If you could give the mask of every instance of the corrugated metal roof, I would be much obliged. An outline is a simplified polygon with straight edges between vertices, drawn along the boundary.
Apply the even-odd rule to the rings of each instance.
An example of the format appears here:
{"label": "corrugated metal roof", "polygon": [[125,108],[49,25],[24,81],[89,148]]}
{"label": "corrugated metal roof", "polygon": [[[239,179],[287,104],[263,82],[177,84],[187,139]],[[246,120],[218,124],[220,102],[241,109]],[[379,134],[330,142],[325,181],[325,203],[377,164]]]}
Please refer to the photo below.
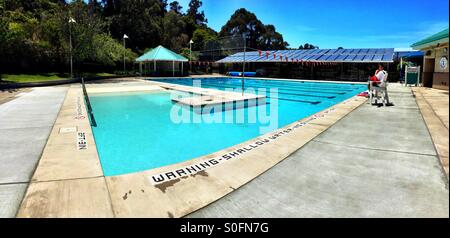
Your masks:
{"label": "corrugated metal roof", "polygon": [[[355,63],[386,62],[393,62],[394,48],[379,48],[377,49],[322,49],[300,50],[288,50],[266,51],[262,51],[260,56],[258,51],[246,52],[246,62],[286,62],[286,57],[288,57],[289,61],[293,60],[317,62],[351,62]],[[218,61],[218,63],[236,63],[243,62],[243,52],[239,52]],[[266,53],[269,53],[267,57]]]}

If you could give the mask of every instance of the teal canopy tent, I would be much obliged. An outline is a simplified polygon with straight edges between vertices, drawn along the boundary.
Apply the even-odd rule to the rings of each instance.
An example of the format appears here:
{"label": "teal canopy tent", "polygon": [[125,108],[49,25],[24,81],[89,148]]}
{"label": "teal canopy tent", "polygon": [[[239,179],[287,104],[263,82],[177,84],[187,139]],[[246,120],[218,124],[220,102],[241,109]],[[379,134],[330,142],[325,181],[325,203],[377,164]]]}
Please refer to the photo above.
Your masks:
{"label": "teal canopy tent", "polygon": [[180,63],[181,61],[181,72],[183,72],[183,64],[184,62],[188,62],[188,59],[162,46],[158,46],[136,59],[136,62],[138,62],[140,66],[140,71],[142,75],[142,65],[146,63],[150,63],[153,62],[153,71],[156,72],[157,70],[156,66],[158,61],[159,62],[172,62],[172,68],[173,76],[175,76],[175,62]]}

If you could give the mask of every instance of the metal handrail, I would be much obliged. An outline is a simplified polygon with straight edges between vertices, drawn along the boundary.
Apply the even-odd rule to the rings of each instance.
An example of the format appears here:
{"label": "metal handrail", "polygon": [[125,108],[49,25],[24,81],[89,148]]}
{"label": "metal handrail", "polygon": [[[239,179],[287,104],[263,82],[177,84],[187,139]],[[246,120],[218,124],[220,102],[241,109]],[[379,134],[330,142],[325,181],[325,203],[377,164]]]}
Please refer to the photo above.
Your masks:
{"label": "metal handrail", "polygon": [[82,87],[85,101],[87,105],[88,113],[90,118],[91,126],[96,127],[97,127],[97,125],[93,112],[89,97],[87,93],[87,91],[85,85],[84,79],[82,76],[81,81]]}

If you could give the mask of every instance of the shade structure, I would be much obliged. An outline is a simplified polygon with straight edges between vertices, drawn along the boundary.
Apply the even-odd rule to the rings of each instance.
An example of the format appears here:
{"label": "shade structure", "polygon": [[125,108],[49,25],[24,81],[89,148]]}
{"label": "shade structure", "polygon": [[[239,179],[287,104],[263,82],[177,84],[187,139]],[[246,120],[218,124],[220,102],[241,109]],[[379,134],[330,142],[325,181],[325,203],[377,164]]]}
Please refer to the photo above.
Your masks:
{"label": "shade structure", "polygon": [[164,61],[185,62],[189,61],[186,58],[160,45],[160,46],[157,47],[153,49],[136,59],[137,62],[143,62]]}
{"label": "shade structure", "polygon": [[[157,47],[153,49],[136,59],[136,62],[140,63],[141,75],[142,73],[142,63],[153,62],[154,66],[154,71],[156,71],[156,63],[159,62],[172,62],[173,76],[175,76],[175,62],[188,62],[188,59],[160,45],[160,46]],[[183,71],[183,64],[181,64],[182,70],[180,71]]]}
{"label": "shade structure", "polygon": [[[380,48],[376,49],[320,49],[298,50],[287,50],[265,51],[246,52],[245,62],[285,62],[294,60],[313,62],[331,62],[366,63],[388,63],[393,62],[394,48]],[[240,52],[222,59],[217,62],[219,63],[239,63],[244,61],[244,53]]]}

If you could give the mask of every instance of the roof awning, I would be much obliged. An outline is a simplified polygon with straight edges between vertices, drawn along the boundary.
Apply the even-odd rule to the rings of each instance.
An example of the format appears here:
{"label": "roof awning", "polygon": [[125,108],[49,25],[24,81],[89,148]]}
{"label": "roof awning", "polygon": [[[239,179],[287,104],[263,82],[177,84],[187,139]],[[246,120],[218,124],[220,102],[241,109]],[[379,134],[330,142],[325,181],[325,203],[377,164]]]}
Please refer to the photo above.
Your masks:
{"label": "roof awning", "polygon": [[434,45],[445,42],[448,43],[449,41],[449,28],[448,28],[444,30],[428,37],[411,45],[414,49],[421,49]]}
{"label": "roof awning", "polygon": [[[321,49],[299,50],[287,50],[267,51],[257,52],[259,51],[246,52],[245,59],[246,62],[290,62],[294,61],[313,62],[335,62],[358,63],[386,63],[393,62],[394,48],[381,48],[377,49]],[[244,52],[240,52],[217,61],[217,63],[239,63],[244,61]]]}
{"label": "roof awning", "polygon": [[150,62],[159,61],[180,62],[186,62],[189,60],[184,57],[170,50],[169,50],[162,46],[158,46],[136,59],[137,62]]}
{"label": "roof awning", "polygon": [[403,52],[395,52],[395,57],[398,61],[401,58],[419,58],[424,56],[424,53],[421,51],[405,51]]}

